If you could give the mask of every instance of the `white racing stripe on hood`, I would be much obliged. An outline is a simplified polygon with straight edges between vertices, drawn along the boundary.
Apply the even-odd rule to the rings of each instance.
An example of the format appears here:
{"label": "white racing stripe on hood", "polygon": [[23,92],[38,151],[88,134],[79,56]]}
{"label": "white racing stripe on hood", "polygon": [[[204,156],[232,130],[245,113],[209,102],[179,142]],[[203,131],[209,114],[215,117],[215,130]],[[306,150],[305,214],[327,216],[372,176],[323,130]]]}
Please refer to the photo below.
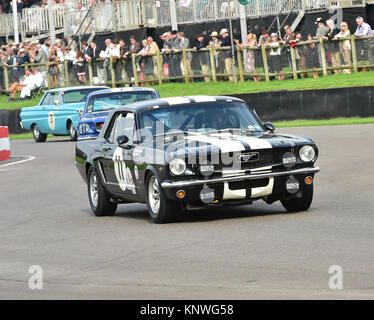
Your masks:
{"label": "white racing stripe on hood", "polygon": [[248,137],[243,135],[239,136],[236,136],[236,138],[241,140],[246,143],[250,146],[251,150],[269,149],[273,148],[272,147],[271,143],[263,139],[256,138],[252,137]]}
{"label": "white racing stripe on hood", "polygon": [[199,134],[195,135],[190,135],[185,138],[191,141],[196,141],[208,143],[214,145],[220,149],[222,153],[243,151],[246,149],[245,148],[241,142],[229,139],[220,139],[216,137],[209,136]]}

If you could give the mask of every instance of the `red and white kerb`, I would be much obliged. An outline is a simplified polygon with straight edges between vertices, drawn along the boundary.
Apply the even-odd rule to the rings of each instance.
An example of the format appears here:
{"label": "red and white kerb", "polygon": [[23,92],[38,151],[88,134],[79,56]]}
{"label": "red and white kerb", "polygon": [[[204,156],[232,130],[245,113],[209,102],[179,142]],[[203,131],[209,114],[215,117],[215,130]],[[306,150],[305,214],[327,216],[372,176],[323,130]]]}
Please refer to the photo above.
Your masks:
{"label": "red and white kerb", "polygon": [[0,161],[7,160],[10,158],[10,151],[9,132],[8,127],[4,126],[0,126]]}

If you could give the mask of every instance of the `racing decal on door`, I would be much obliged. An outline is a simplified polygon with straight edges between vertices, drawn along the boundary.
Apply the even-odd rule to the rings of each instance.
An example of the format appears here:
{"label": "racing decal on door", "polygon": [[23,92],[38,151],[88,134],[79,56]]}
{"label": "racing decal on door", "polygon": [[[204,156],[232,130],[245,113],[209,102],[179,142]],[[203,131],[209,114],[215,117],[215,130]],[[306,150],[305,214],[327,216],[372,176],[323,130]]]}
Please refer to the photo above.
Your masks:
{"label": "racing decal on door", "polygon": [[53,132],[55,129],[55,117],[53,111],[50,111],[48,115],[48,123],[49,127]]}
{"label": "racing decal on door", "polygon": [[120,187],[122,191],[130,190],[133,194],[136,194],[136,190],[134,181],[130,170],[126,165],[125,161],[123,159],[123,149],[119,147],[115,150],[115,151],[112,158],[114,165],[115,174]]}

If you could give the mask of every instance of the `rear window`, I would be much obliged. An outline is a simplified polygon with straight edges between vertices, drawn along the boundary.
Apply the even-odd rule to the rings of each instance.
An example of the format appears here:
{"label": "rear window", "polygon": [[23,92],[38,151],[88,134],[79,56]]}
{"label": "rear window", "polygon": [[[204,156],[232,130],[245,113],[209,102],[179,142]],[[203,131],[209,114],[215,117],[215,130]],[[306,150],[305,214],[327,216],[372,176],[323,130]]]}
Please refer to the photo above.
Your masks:
{"label": "rear window", "polygon": [[96,91],[104,89],[102,88],[85,88],[87,89],[72,90],[68,91],[64,91],[62,92],[63,102],[67,104],[68,103],[72,103],[85,102],[86,96],[90,93]]}
{"label": "rear window", "polygon": [[146,100],[149,100],[157,98],[155,92],[151,91],[127,91],[125,92],[115,92],[99,94],[95,95],[88,100],[86,111],[88,113],[104,111],[107,111],[117,107],[135,102]]}

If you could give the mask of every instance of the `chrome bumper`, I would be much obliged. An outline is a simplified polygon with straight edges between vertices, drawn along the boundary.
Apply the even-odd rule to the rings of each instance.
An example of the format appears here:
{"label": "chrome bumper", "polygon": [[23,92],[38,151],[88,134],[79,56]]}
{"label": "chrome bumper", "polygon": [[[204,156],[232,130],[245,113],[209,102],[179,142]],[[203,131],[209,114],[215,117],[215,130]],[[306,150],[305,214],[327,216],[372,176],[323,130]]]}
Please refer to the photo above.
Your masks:
{"label": "chrome bumper", "polygon": [[165,181],[161,183],[161,187],[164,189],[181,188],[185,187],[202,186],[206,184],[212,184],[228,182],[236,181],[251,180],[266,178],[285,176],[297,175],[304,174],[314,174],[320,171],[320,167],[309,168],[297,169],[280,172],[261,173],[227,177],[207,179],[198,179],[186,181],[179,181],[173,182]]}

